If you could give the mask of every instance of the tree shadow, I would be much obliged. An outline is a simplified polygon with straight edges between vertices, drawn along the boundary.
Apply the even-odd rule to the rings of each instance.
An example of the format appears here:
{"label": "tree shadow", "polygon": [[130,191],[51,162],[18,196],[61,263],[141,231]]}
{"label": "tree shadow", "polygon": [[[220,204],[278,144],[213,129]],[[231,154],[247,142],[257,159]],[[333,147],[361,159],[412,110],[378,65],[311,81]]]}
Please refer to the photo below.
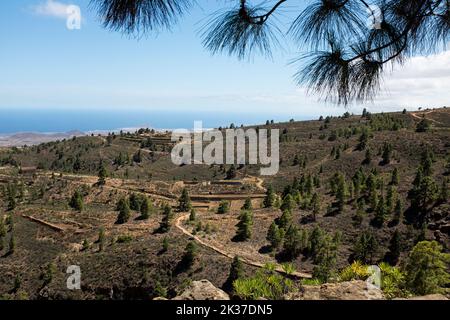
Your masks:
{"label": "tree shadow", "polygon": [[177,264],[174,269],[173,273],[175,276],[188,271],[191,270],[192,265],[189,264],[185,257],[183,257]]}
{"label": "tree shadow", "polygon": [[313,214],[308,214],[310,215],[305,216],[300,219],[300,224],[307,224],[316,222],[316,219],[315,219]]}
{"label": "tree shadow", "polygon": [[380,229],[383,227],[384,222],[382,221],[380,221],[375,217],[370,220],[370,225],[375,228]]}
{"label": "tree shadow", "polygon": [[400,222],[399,219],[394,218],[388,222],[387,226],[390,228],[397,226]]}
{"label": "tree shadow", "polygon": [[8,251],[1,257],[6,258],[12,255],[14,252],[10,251]]}
{"label": "tree shadow", "polygon": [[339,210],[335,205],[333,202],[332,208],[333,209],[329,211],[323,216],[328,217],[334,217],[338,215],[339,215],[340,211]]}
{"label": "tree shadow", "polygon": [[398,264],[399,258],[399,257],[394,256],[389,250],[385,255],[383,259],[383,261],[384,261],[390,264],[390,265],[395,266]]}
{"label": "tree shadow", "polygon": [[243,242],[247,240],[243,237],[244,236],[236,235],[230,240],[233,242]]}
{"label": "tree shadow", "polygon": [[264,245],[266,246],[263,246],[257,251],[261,254],[268,254],[272,252],[273,250],[272,246],[268,245]]}

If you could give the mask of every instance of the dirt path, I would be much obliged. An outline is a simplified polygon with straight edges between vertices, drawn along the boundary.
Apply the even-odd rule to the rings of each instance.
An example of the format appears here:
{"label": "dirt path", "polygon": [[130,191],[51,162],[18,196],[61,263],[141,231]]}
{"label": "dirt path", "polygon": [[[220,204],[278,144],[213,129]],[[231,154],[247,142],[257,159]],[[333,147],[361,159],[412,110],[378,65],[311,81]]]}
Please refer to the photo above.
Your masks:
{"label": "dirt path", "polygon": [[[200,244],[211,249],[220,254],[230,259],[233,259],[235,255],[231,253],[217,247],[206,242],[199,237],[189,232],[182,224],[189,218],[189,214],[184,214],[176,219],[175,226],[180,230],[186,235],[192,238]],[[250,260],[246,258],[241,257],[241,261],[245,264],[260,268],[264,267],[264,264],[259,262]],[[310,274],[298,272],[296,271],[289,275],[299,278],[313,278]],[[280,273],[286,274],[281,265],[277,264],[275,270]]]}
{"label": "dirt path", "polygon": [[[426,118],[426,114],[427,115],[432,113],[436,111],[434,110],[428,110],[430,111],[426,111],[412,112],[411,115],[415,118],[421,120],[424,118],[430,121],[438,124],[442,124],[442,123],[436,120],[430,118]],[[424,115],[425,117],[423,117]]]}

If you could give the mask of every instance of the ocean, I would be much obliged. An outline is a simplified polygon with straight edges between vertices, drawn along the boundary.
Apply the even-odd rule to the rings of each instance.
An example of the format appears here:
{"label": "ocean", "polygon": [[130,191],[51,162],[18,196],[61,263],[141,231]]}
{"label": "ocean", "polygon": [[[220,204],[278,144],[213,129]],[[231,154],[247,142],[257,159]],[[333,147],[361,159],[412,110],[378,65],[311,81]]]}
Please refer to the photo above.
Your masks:
{"label": "ocean", "polygon": [[296,120],[306,120],[308,117],[293,117],[285,114],[280,116],[274,108],[273,114],[267,113],[257,113],[241,112],[237,113],[217,112],[201,112],[152,110],[111,110],[89,109],[75,110],[35,109],[14,109],[0,109],[0,134],[9,134],[21,132],[52,133],[73,131],[77,130],[85,132],[106,131],[113,131],[122,129],[135,128],[176,129],[180,128],[187,129],[192,129],[195,120],[203,120],[203,128],[213,128],[221,126],[229,126],[232,122],[237,126],[241,125],[262,124],[267,120],[288,121],[292,118]]}

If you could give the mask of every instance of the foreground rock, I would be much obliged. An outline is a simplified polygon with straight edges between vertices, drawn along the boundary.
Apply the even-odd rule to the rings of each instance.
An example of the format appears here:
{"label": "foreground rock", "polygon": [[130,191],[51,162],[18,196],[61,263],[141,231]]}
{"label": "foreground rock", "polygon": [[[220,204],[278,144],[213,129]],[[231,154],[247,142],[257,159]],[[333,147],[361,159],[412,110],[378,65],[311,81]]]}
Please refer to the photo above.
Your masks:
{"label": "foreground rock", "polygon": [[173,300],[231,300],[227,293],[220,289],[215,287],[212,283],[207,280],[201,280],[199,281],[193,281],[191,285],[187,288],[185,290],[182,294],[174,298]]}
{"label": "foreground rock", "polygon": [[293,293],[286,296],[286,299],[291,300],[381,300],[385,298],[381,290],[376,287],[369,285],[364,281],[354,280],[356,281],[352,281],[337,283],[329,283],[317,286],[304,286],[302,292]]}
{"label": "foreground rock", "polygon": [[[328,283],[316,286],[303,286],[300,292],[291,293],[285,296],[285,300],[381,300],[385,299],[382,291],[376,287],[360,280],[335,283]],[[191,285],[186,288],[184,292],[172,300],[231,300],[228,294],[215,286],[207,280],[201,280],[199,281],[193,281]],[[413,297],[405,299],[394,299],[397,300],[448,300],[446,296],[439,294],[433,294],[429,295]],[[164,298],[155,298],[155,300],[168,300]]]}

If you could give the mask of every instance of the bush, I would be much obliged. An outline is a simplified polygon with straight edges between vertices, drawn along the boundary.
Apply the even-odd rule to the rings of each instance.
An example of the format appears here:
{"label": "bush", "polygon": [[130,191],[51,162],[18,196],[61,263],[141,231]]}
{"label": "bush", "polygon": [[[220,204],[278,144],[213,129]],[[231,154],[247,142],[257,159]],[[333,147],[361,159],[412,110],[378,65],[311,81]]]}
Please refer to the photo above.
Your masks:
{"label": "bush", "polygon": [[391,299],[401,297],[406,297],[408,294],[404,287],[405,283],[405,273],[400,270],[399,268],[390,266],[388,263],[383,262],[379,266],[381,270],[382,279],[381,286],[382,290],[384,294],[387,299]]}
{"label": "bush", "polygon": [[78,191],[75,191],[70,200],[69,205],[73,209],[81,212],[83,208],[83,198],[80,191],[76,190]]}
{"label": "bush", "polygon": [[218,208],[217,213],[220,214],[224,214],[228,213],[230,209],[230,205],[228,201],[221,201]]}
{"label": "bush", "polygon": [[428,120],[424,119],[423,119],[417,124],[416,128],[416,132],[426,132],[431,129],[431,124]]}
{"label": "bush", "polygon": [[117,237],[117,243],[128,243],[132,241],[133,239],[131,235],[121,235]]}
{"label": "bush", "polygon": [[267,264],[263,269],[258,270],[255,276],[248,278],[241,278],[236,280],[233,284],[235,295],[241,299],[248,300],[254,300],[262,298],[273,300],[279,300],[283,299],[285,295],[293,290],[294,286],[294,282],[275,271],[275,266],[271,264]]}
{"label": "bush", "polygon": [[345,268],[340,272],[339,277],[340,281],[364,280],[365,280],[370,276],[370,272],[368,271],[368,267],[367,265],[363,265],[360,261],[354,261],[353,263]]}

